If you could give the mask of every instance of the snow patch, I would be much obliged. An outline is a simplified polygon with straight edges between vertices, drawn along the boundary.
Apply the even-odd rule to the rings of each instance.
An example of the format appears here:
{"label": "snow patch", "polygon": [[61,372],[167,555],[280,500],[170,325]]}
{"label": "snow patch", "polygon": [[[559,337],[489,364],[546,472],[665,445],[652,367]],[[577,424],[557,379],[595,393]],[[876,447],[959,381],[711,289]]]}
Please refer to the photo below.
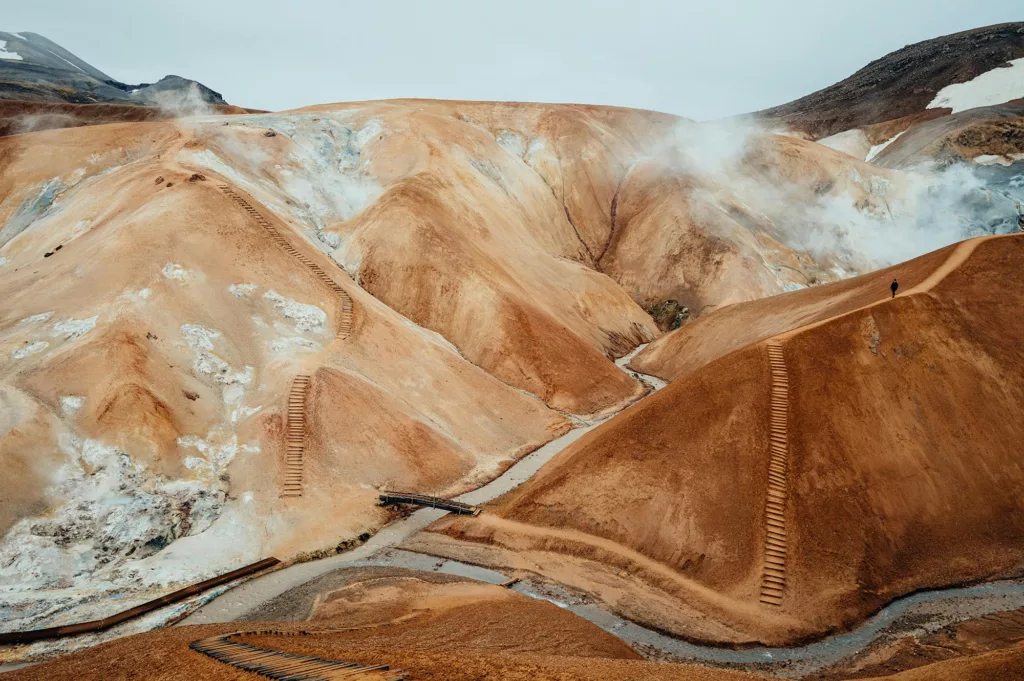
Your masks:
{"label": "snow patch", "polygon": [[855,128],[818,140],[818,143],[840,152],[847,154],[861,160],[866,158],[870,153],[872,146],[863,130]]}
{"label": "snow patch", "polygon": [[384,132],[383,125],[379,119],[371,119],[356,133],[355,140],[356,144],[360,149],[364,146],[371,140]]}
{"label": "snow patch", "polygon": [[53,56],[56,57],[67,64],[75,70],[84,73],[86,72],[78,66],[51,50],[44,48],[48,52]]}
{"label": "snow patch", "polygon": [[240,298],[247,297],[258,288],[257,284],[251,283],[239,283],[237,284],[233,284],[228,287],[229,292],[236,298]]}
{"label": "snow patch", "polygon": [[0,40],[0,59],[4,59],[17,60],[21,61],[23,59],[18,53],[6,50],[7,41],[3,40]]}
{"label": "snow patch", "polygon": [[148,300],[152,294],[152,290],[148,288],[144,288],[137,291],[126,291],[119,297],[123,300],[126,300],[138,304]]}
{"label": "snow patch", "polygon": [[326,313],[317,306],[301,303],[284,297],[273,290],[265,292],[263,298],[272,301],[275,307],[284,317],[294,320],[296,330],[300,332],[323,332],[327,317]]}
{"label": "snow patch", "polygon": [[1000,104],[1015,99],[1024,97],[1024,58],[1009,61],[1010,67],[998,67],[981,74],[970,81],[949,85],[940,90],[927,108],[951,108],[953,114],[970,109]]}
{"label": "snow patch", "polygon": [[259,445],[253,444],[239,445],[237,436],[234,432],[224,429],[214,429],[208,433],[206,439],[195,435],[187,435],[179,437],[177,441],[179,446],[196,449],[201,455],[203,460],[219,471],[227,467],[239,452],[256,453],[260,451]]}
{"label": "snow patch", "polygon": [[87,319],[81,320],[69,319],[57,322],[53,326],[52,337],[63,337],[63,340],[71,340],[80,337],[94,328],[99,315]]}
{"label": "snow patch", "polygon": [[73,416],[84,404],[84,397],[80,396],[68,395],[70,396],[61,396],[60,401],[61,411],[64,416]]}
{"label": "snow patch", "polygon": [[[32,628],[32,623],[53,619],[88,597],[85,590],[110,590],[113,581],[152,579],[151,575],[134,574],[130,564],[160,551],[177,538],[203,532],[215,522],[227,498],[224,488],[210,489],[211,481],[169,480],[147,470],[122,451],[99,441],[65,435],[58,442],[70,460],[58,470],[49,497],[63,502],[45,516],[21,519],[0,542],[0,625],[5,630]],[[97,605],[113,611],[124,605],[101,597]]]}
{"label": "snow patch", "polygon": [[50,344],[46,341],[34,341],[16,350],[12,354],[12,359],[19,360],[38,353],[46,349]]}
{"label": "snow patch", "polygon": [[2,266],[6,265],[9,261],[8,257],[0,256],[0,266]]}
{"label": "snow patch", "polygon": [[263,407],[248,407],[243,405],[233,409],[230,415],[230,422],[233,424],[243,421],[254,414],[260,411]]}
{"label": "snow patch", "polygon": [[163,276],[169,279],[176,280],[184,282],[188,280],[189,276],[189,272],[180,265],[174,263],[168,262],[162,270]]}
{"label": "snow patch", "polygon": [[358,241],[357,241],[355,232],[351,232],[343,236],[339,235],[339,243],[330,257],[341,266],[350,277],[358,283],[360,281],[359,274],[363,258],[363,251]]}
{"label": "snow patch", "polygon": [[214,346],[212,341],[221,336],[219,331],[208,329],[199,325],[187,324],[183,324],[180,328],[190,348],[204,350],[213,350]]}
{"label": "snow patch", "polygon": [[50,311],[50,312],[41,313],[24,318],[18,322],[18,325],[28,325],[46,322],[54,316],[54,312]]}
{"label": "snow patch", "polygon": [[91,223],[92,220],[86,219],[78,222],[75,226],[72,231],[72,240],[78,237],[86,231]]}
{"label": "snow patch", "polygon": [[972,160],[975,164],[982,165],[990,165],[997,164],[1009,167],[1014,163],[1015,159],[1003,155],[985,154],[975,156]]}
{"label": "snow patch", "polygon": [[517,132],[510,130],[504,130],[497,136],[496,140],[499,145],[518,158],[523,158],[526,153],[526,144],[522,135]]}
{"label": "snow patch", "polygon": [[227,362],[212,352],[214,348],[214,340],[221,337],[221,332],[194,324],[184,324],[179,328],[188,345],[195,353],[193,368],[197,373],[212,375],[217,382],[226,385],[236,384],[247,385],[251,383],[254,375],[254,368],[248,365],[241,371],[230,371],[231,367]]}
{"label": "snow patch", "polygon": [[12,35],[22,40],[28,41],[28,39],[24,36],[18,33],[13,32],[9,34]]}
{"label": "snow patch", "polygon": [[868,152],[865,161],[870,162],[882,152],[886,148],[894,142],[907,131],[902,131],[890,139],[878,145],[873,145]]}
{"label": "snow patch", "polygon": [[36,221],[46,216],[53,207],[58,196],[68,188],[58,177],[35,185],[40,189],[36,195],[25,198],[14,213],[0,231],[0,248],[27,229]]}
{"label": "snow patch", "polygon": [[268,342],[268,346],[271,351],[276,354],[290,354],[296,352],[317,352],[323,349],[320,343],[307,339],[299,337],[284,337]]}
{"label": "snow patch", "polygon": [[319,232],[317,235],[321,242],[327,245],[330,249],[335,250],[339,248],[341,244],[341,240],[339,234],[328,232]]}

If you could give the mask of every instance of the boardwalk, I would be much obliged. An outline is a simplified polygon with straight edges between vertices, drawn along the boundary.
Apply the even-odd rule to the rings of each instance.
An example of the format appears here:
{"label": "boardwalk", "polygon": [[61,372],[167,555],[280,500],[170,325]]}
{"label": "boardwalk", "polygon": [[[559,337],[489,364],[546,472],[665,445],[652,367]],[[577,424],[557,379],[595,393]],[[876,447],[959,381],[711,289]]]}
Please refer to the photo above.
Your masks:
{"label": "boardwalk", "polygon": [[389,665],[361,665],[356,663],[332,660],[258,647],[238,640],[242,636],[272,635],[277,636],[306,636],[312,632],[285,632],[269,631],[238,632],[200,639],[189,644],[191,649],[230,666],[271,679],[286,681],[330,681],[336,679],[387,681],[399,681],[406,678],[405,674],[396,670],[389,670]]}

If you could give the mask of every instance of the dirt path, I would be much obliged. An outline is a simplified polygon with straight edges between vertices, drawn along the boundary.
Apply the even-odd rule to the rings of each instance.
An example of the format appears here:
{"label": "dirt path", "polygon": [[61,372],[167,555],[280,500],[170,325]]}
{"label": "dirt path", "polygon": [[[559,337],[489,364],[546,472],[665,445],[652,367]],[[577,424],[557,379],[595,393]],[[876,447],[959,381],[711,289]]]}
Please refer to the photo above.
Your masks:
{"label": "dirt path", "polygon": [[662,589],[668,591],[676,590],[686,594],[686,598],[704,611],[717,611],[735,618],[746,618],[751,621],[776,620],[783,624],[792,620],[789,616],[779,613],[768,613],[754,604],[742,602],[684,576],[671,567],[648,557],[613,540],[572,529],[565,529],[537,526],[489,514],[484,514],[472,520],[473,524],[492,530],[505,531],[512,537],[535,539],[540,547],[546,541],[554,540],[560,543],[574,544],[588,548],[580,553],[596,560],[595,555],[605,555],[600,561],[618,565],[634,574],[639,574]]}
{"label": "dirt path", "polygon": [[[1002,235],[992,235],[970,239],[959,243],[943,264],[922,281],[903,293],[896,293],[898,298],[927,293],[947,276],[958,268],[965,262],[981,243],[991,240],[1020,235],[1013,233]],[[790,330],[765,339],[760,342],[765,343],[770,341],[780,343],[799,334],[826,324],[845,316],[880,305],[892,302],[894,298],[882,298],[872,303],[802,326]]]}
{"label": "dirt path", "polygon": [[[319,560],[295,564],[248,581],[216,599],[209,602],[179,623],[184,625],[218,623],[237,620],[248,612],[289,590],[333,570],[367,559],[384,550],[396,546],[446,515],[445,511],[429,508],[425,508],[382,528],[364,544],[349,551]],[[532,478],[542,466],[586,433],[614,416],[631,408],[667,384],[659,379],[639,374],[625,368],[625,364],[645,346],[641,345],[628,355],[616,361],[618,367],[652,387],[648,394],[615,414],[609,415],[572,430],[522,458],[497,478],[479,488],[456,497],[457,501],[474,505],[493,500]]]}
{"label": "dirt path", "polygon": [[[434,509],[422,509],[383,528],[362,546],[332,557],[304,563],[298,563],[247,582],[207,604],[183,620],[180,624],[201,624],[234,621],[253,609],[289,590],[330,571],[370,558],[377,553],[400,544],[444,516],[445,512]],[[472,504],[484,503],[504,494],[533,477],[542,466],[586,433],[610,417],[572,430],[522,459],[496,479],[478,489],[459,496],[457,500]],[[962,242],[941,267],[920,284],[903,295],[909,295],[926,292],[963,263],[981,242],[994,237],[983,237]],[[630,359],[643,349],[641,345],[631,354],[615,362],[624,370],[650,383],[656,391],[666,384],[659,379],[637,374],[625,368]],[[772,339],[778,341],[850,313],[848,312],[825,320],[791,330]],[[888,302],[890,299],[881,299],[860,309]],[[719,600],[708,595],[708,600],[713,603]],[[615,546],[617,552],[623,547]]]}

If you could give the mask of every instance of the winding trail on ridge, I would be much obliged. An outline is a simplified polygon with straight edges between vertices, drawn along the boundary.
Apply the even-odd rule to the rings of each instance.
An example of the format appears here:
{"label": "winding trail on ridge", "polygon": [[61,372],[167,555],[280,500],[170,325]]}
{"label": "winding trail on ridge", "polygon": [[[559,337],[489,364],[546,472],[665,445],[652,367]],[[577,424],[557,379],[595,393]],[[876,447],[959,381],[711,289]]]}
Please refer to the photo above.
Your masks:
{"label": "winding trail on ridge", "polygon": [[[205,624],[235,621],[257,607],[291,589],[333,570],[369,559],[378,553],[396,546],[446,515],[446,511],[430,508],[424,508],[383,527],[362,545],[328,558],[294,564],[247,581],[206,604],[180,622],[181,625]],[[457,496],[455,500],[472,505],[479,505],[497,498],[532,478],[540,468],[567,447],[602,423],[631,408],[650,395],[666,386],[667,382],[635,372],[626,368],[629,361],[644,348],[645,343],[615,362],[619,368],[652,388],[646,395],[614,414],[595,419],[549,442],[521,459],[492,481],[476,489]]]}
{"label": "winding trail on ridge", "polygon": [[[979,245],[987,241],[1001,238],[1019,236],[1019,234],[1012,233],[1001,235],[992,235],[973,238],[960,242],[942,264],[923,280],[903,293],[897,293],[897,297],[901,298],[928,292],[942,281],[947,276],[965,263]],[[894,299],[883,297],[875,302],[850,310],[774,335],[764,341],[780,344],[796,335],[829,323],[842,317],[850,315],[863,310],[889,303]]]}
{"label": "winding trail on ridge", "polygon": [[[938,626],[1024,607],[1024,580],[1010,580],[918,592],[894,600],[855,628],[806,645],[736,649],[691,643],[653,631],[616,615],[600,601],[580,597],[554,584],[525,579],[511,588],[526,595],[554,602],[612,633],[630,645],[657,650],[662,659],[754,668],[784,677],[798,677],[815,672],[857,654],[876,641],[896,630],[907,636],[907,629]],[[296,564],[245,583],[199,609],[180,624],[202,624],[232,621],[291,589],[337,568],[378,565],[445,572],[499,584],[509,577],[499,571],[426,554],[413,553],[393,548],[447,514],[437,509],[423,509],[385,527],[364,544],[345,553],[312,562]],[[568,446],[612,416],[608,416],[572,430],[520,460],[492,482],[456,498],[460,501],[476,505],[495,499],[531,478],[541,467]],[[936,270],[898,297],[926,293],[965,262],[981,243],[1001,236],[990,236],[961,242]],[[753,342],[779,346],[794,335],[855,312],[892,301],[885,297],[872,303]],[[626,365],[645,346],[616,361],[620,368],[658,389],[667,385],[663,380],[632,371]]]}
{"label": "winding trail on ridge", "polygon": [[[756,646],[741,649],[693,643],[654,631],[617,615],[601,601],[551,582],[546,578],[526,578],[511,588],[529,596],[553,602],[614,634],[639,650],[657,650],[656,659],[737,667],[794,678],[814,673],[862,652],[876,641],[926,633],[953,623],[1024,608],[1024,579],[999,581],[919,591],[895,599],[853,628],[807,644],[781,647]],[[414,569],[439,571],[499,583],[508,576],[502,572],[427,553],[414,555],[407,550],[389,551],[390,559],[384,564]],[[891,303],[892,299],[883,297],[869,304],[753,341],[751,345],[762,346],[775,356],[773,384],[778,380],[780,407],[789,390],[784,369],[783,342],[805,331],[868,308]],[[937,267],[916,285],[897,295],[903,297],[927,293],[964,264],[981,244],[987,241],[1015,235],[1009,234],[975,238],[959,243]],[[492,524],[509,522],[489,516],[481,519]],[[566,534],[558,530],[531,528],[546,534]],[[788,476],[776,478],[783,486]]]}

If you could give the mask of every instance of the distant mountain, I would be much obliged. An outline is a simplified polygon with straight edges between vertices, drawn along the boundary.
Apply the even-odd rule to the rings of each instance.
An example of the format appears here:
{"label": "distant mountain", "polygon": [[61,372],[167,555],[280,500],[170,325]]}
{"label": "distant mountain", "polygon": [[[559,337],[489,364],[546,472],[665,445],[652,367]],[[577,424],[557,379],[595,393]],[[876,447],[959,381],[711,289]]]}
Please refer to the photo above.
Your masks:
{"label": "distant mountain", "polygon": [[0,136],[49,129],[118,122],[159,120],[211,111],[229,114],[253,111],[227,104],[221,94],[196,81],[170,74],[154,83],[128,84],[118,81],[42,35],[28,32],[13,33],[0,31]]}
{"label": "distant mountain", "polygon": [[0,31],[0,99],[43,102],[138,104],[149,105],[161,103],[161,97],[178,94],[190,97],[208,105],[227,105],[221,95],[213,90],[195,81],[173,75],[167,76],[156,83],[132,85],[119,82],[42,35],[34,33],[13,33]]}
{"label": "distant mountain", "polygon": [[[975,29],[933,39],[907,46],[870,63],[845,80],[784,105],[757,112],[755,116],[766,122],[783,125],[817,140],[844,131],[909,117],[919,120],[949,113],[951,102],[937,96],[947,86],[968,82],[999,67],[1022,68],[1009,63],[1024,58],[1024,21]],[[987,104],[999,104],[1024,95],[1024,77],[1016,96],[1011,91],[1005,99]]]}

